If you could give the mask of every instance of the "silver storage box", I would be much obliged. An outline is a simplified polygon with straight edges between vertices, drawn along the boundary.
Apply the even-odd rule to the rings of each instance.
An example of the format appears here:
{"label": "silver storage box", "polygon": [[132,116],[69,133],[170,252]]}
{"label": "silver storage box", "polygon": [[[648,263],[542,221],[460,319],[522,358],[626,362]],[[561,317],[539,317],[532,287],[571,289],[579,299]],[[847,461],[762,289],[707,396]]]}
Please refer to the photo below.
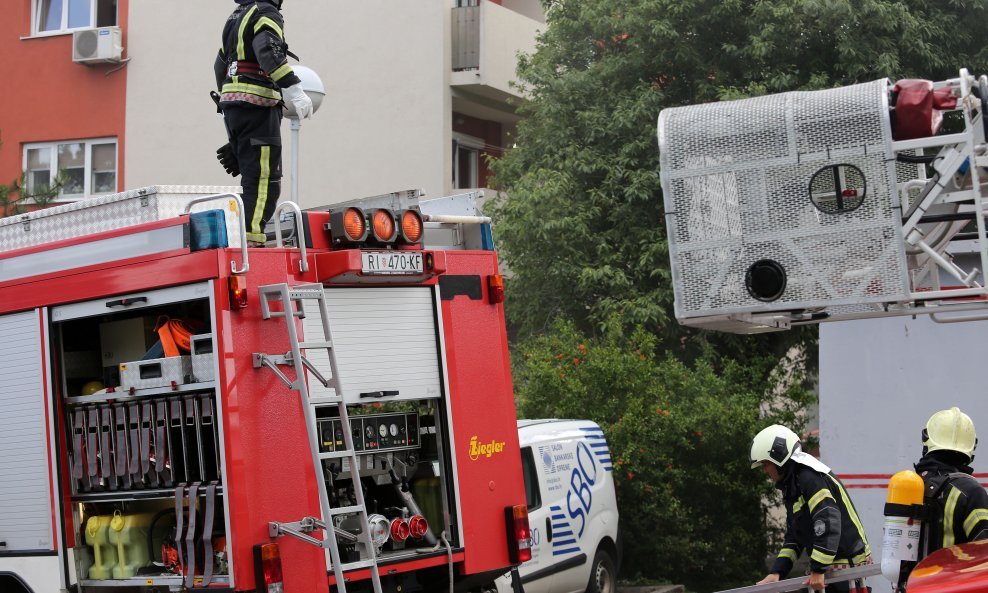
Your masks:
{"label": "silver storage box", "polygon": [[[148,187],[91,198],[0,219],[0,252],[34,246],[176,217],[182,214],[191,200],[204,196],[241,192],[237,186],[160,186]],[[224,210],[230,247],[240,247],[239,220],[235,213],[235,202],[218,199],[193,205],[192,212],[219,209]]]}
{"label": "silver storage box", "polygon": [[193,379],[194,382],[210,382],[215,380],[212,333],[193,335],[190,340],[191,346],[191,363]]}
{"label": "silver storage box", "polygon": [[155,359],[143,360],[124,363],[119,364],[121,385],[122,389],[144,389],[170,386],[173,382],[177,384],[185,384],[191,381],[192,373],[191,356],[178,356]]}

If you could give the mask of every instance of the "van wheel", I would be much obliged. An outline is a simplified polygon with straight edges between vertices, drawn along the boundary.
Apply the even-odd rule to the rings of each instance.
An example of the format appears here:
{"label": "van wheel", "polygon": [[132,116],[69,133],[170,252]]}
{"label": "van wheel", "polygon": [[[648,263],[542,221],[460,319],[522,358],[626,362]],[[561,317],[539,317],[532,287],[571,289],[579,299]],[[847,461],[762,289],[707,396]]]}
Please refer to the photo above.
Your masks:
{"label": "van wheel", "polygon": [[609,554],[604,549],[599,549],[595,555],[586,592],[589,593],[616,593],[617,588],[615,564]]}

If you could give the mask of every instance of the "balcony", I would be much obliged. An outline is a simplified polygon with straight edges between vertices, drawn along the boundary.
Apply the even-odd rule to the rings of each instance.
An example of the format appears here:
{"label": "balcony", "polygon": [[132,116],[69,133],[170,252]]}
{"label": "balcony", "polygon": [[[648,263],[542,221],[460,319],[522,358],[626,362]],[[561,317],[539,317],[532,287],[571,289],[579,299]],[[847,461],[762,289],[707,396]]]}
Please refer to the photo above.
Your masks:
{"label": "balcony", "polygon": [[450,84],[460,94],[472,96],[493,108],[514,111],[508,104],[508,100],[523,98],[517,89],[511,88],[510,81],[516,80],[517,53],[534,53],[537,34],[544,24],[530,17],[487,0],[480,0],[477,6],[452,8],[452,70]]}

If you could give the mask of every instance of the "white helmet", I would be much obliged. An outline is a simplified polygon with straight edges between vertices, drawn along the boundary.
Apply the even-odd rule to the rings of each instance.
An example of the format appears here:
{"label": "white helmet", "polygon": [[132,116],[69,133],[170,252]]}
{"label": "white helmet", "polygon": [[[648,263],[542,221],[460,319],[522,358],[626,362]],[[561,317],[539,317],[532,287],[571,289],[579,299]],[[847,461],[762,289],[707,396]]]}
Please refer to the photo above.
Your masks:
{"label": "white helmet", "polygon": [[975,427],[971,418],[956,407],[937,412],[931,416],[922,432],[922,439],[924,447],[924,454],[939,450],[955,451],[964,455],[973,460],[977,442]]}
{"label": "white helmet", "polygon": [[768,461],[780,467],[788,461],[794,453],[801,449],[799,437],[792,431],[784,426],[776,424],[768,427],[759,432],[752,441],[750,453],[751,467],[757,469],[763,462]]}

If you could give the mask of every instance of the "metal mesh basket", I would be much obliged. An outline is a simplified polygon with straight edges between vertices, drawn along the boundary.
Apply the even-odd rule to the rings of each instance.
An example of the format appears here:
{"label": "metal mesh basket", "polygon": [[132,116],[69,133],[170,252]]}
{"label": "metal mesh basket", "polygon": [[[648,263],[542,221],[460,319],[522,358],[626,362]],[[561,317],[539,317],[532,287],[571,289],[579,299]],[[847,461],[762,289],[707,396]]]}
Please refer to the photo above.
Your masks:
{"label": "metal mesh basket", "polygon": [[899,300],[908,290],[898,213],[897,176],[888,117],[887,80],[822,91],[794,92],[744,100],[666,109],[660,114],[658,125],[662,179],[675,290],[676,317],[683,321],[700,317],[762,312],[793,311]]}

